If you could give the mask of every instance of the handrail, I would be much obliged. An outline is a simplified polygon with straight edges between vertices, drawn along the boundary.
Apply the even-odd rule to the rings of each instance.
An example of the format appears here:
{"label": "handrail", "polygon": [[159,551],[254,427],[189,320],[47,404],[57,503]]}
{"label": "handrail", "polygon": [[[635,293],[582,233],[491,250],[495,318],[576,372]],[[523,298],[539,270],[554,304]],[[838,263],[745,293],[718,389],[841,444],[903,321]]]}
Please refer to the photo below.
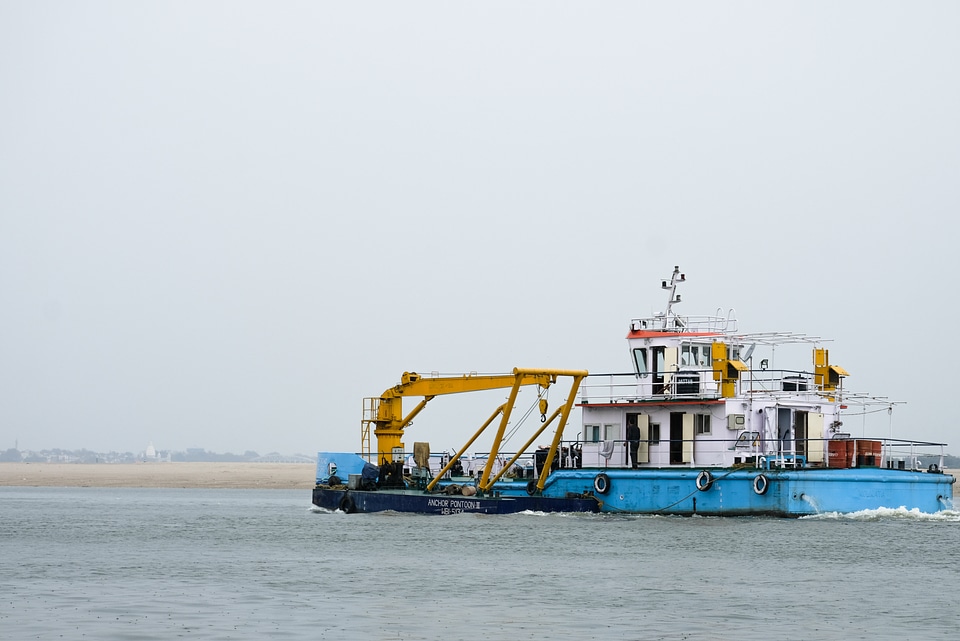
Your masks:
{"label": "handrail", "polygon": [[[830,468],[828,456],[823,462],[810,463],[807,459],[810,451],[809,443],[823,443],[826,455],[827,444],[833,441],[851,442],[857,447],[864,442],[880,442],[881,454],[875,466],[893,468],[893,463],[903,460],[905,464],[909,461],[909,467],[897,468],[919,470],[929,463],[929,457],[936,457],[938,469],[943,469],[946,443],[885,437],[819,438],[792,439],[788,448],[768,448],[754,444],[744,447],[736,447],[741,440],[739,436],[728,438],[694,439],[644,440],[647,445],[674,443],[691,443],[708,444],[723,447],[729,452],[737,452],[748,457],[757,457],[758,463],[761,458],[776,462],[781,467],[792,465],[795,460],[803,460],[803,468]],[[695,462],[672,463],[659,461],[656,467],[703,467]],[[604,441],[564,441],[585,448],[599,447]],[[628,457],[624,452],[623,461],[606,463],[603,467],[628,467]],[[871,456],[873,450],[860,452],[855,449],[850,458],[855,462],[859,461],[859,455]],[[615,451],[619,451],[627,441],[623,439],[607,439],[613,442]],[[929,452],[925,454],[918,452],[919,448],[940,448],[938,453]],[[796,446],[798,442],[809,446],[800,451]],[[767,439],[760,442],[767,445],[779,442]],[[660,448],[660,454],[669,454],[669,449]],[[909,447],[909,453],[900,452]],[[921,458],[927,459],[922,465]]]}
{"label": "handrail", "polygon": [[[673,398],[692,398],[717,399],[721,397],[721,391],[717,383],[716,368],[693,366],[678,366],[675,370],[664,373],[663,383],[655,382],[650,373],[638,376],[635,372],[591,374],[580,387],[580,404],[621,403],[655,401]],[[842,394],[838,391],[826,392],[816,385],[816,373],[805,370],[783,369],[760,370],[750,369],[741,375],[737,383],[737,396],[781,398],[799,396],[808,397],[828,395],[844,402],[857,404],[858,398],[850,393]],[[885,399],[882,404],[890,404]]]}
{"label": "handrail", "polygon": [[630,320],[630,328],[634,331],[644,331],[670,333],[705,333],[724,334],[737,331],[737,324],[736,319],[718,315],[717,316],[701,315],[687,316],[672,314],[668,317],[662,314],[652,316],[636,318]]}
{"label": "handrail", "polygon": [[[582,451],[584,447],[599,446],[603,441],[561,440],[557,442],[557,452],[564,454],[550,461],[542,460],[539,470],[537,452],[528,450],[537,436],[533,436],[522,448],[515,452],[502,451],[492,458],[487,451],[469,453],[470,460],[484,463],[484,467],[498,460],[501,468],[486,483],[482,483],[482,474],[480,469],[475,470],[474,483],[484,491],[489,491],[513,470],[519,467],[528,475],[532,470],[532,476],[524,476],[544,482],[552,470],[595,466],[582,464]],[[881,460],[876,461],[876,467],[914,471],[922,471],[930,465],[930,457],[935,457],[938,470],[944,469],[945,443],[885,437],[840,439],[818,438],[801,439],[807,442],[820,442],[841,441],[854,443],[866,441],[881,441],[883,449]],[[731,446],[728,450],[738,451],[750,457],[756,457],[755,464],[758,468],[768,469],[772,466],[801,469],[843,469],[829,466],[829,458],[822,464],[810,463],[804,454],[800,454],[794,449],[766,452],[751,447],[734,449],[740,438],[712,438],[709,443]],[[613,460],[601,467],[629,469],[628,457],[623,449],[625,439],[612,439],[616,451],[624,452],[623,461]],[[432,473],[431,489],[446,475],[455,459],[451,457],[436,475]],[[694,468],[705,467],[692,462],[676,463],[662,461],[652,467]],[[939,448],[939,453],[922,454],[917,448]],[[432,454],[442,460],[451,456],[448,452]],[[851,457],[855,467],[859,467],[857,451]],[[680,442],[696,441],[699,439],[675,439]],[[667,441],[651,441],[647,439],[646,444],[663,443]],[[903,467],[895,466],[901,459],[904,463]],[[460,460],[467,456],[466,452],[461,452]],[[412,456],[412,453],[404,453],[404,457]],[[801,461],[801,465],[795,465],[795,461]]]}

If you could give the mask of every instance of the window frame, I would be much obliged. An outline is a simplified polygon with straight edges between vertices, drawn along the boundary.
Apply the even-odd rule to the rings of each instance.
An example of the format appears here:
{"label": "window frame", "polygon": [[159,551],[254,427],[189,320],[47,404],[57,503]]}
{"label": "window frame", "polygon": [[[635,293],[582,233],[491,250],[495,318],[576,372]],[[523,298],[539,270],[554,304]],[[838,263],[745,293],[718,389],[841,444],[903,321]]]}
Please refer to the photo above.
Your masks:
{"label": "window frame", "polygon": [[661,436],[660,423],[648,422],[648,444],[652,445],[655,444],[659,444],[661,441]]}
{"label": "window frame", "polygon": [[712,433],[712,427],[711,414],[704,414],[700,413],[698,414],[694,414],[694,435],[708,435]]}
{"label": "window frame", "polygon": [[648,358],[647,354],[648,350],[645,347],[633,348],[634,366],[637,375],[641,378],[646,378],[649,373]]}

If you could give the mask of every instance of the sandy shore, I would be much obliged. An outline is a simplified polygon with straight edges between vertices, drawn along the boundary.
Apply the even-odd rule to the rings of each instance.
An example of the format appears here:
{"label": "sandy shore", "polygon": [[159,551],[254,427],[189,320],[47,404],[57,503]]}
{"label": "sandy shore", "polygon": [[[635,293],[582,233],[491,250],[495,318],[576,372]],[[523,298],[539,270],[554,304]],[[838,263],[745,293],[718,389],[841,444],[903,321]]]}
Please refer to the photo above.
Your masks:
{"label": "sandy shore", "polygon": [[281,489],[309,489],[315,486],[315,464],[247,463],[153,463],[131,464],[65,464],[43,463],[0,463],[0,486],[69,487],[188,488]]}
{"label": "sandy shore", "polygon": [[0,486],[92,487],[165,488],[214,488],[309,489],[315,485],[315,464],[249,463],[175,463],[112,464],[0,463]]}

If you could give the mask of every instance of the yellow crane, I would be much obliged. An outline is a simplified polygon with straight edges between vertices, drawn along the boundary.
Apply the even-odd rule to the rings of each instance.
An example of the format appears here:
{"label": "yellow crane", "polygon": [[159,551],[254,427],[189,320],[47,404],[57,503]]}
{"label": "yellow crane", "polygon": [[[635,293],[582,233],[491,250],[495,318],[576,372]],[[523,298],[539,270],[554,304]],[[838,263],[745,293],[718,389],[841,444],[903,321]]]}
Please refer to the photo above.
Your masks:
{"label": "yellow crane", "polygon": [[[446,468],[430,483],[430,489],[492,422],[500,414],[501,419],[480,484],[481,491],[488,489],[500,476],[490,480],[490,474],[508,423],[520,387],[532,385],[548,388],[562,376],[572,377],[571,387],[566,400],[548,420],[546,416],[546,401],[541,399],[542,426],[502,470],[501,475],[555,419],[560,418],[539,485],[540,489],[554,458],[580,383],[589,373],[584,370],[531,369],[515,368],[511,374],[485,375],[471,374],[437,377],[426,377],[410,372],[403,373],[400,384],[386,390],[377,398],[366,398],[361,428],[361,442],[362,452],[369,462],[371,458],[370,439],[371,428],[377,440],[376,464],[380,465],[401,462],[406,451],[402,441],[404,430],[432,399],[439,395],[464,393],[474,391],[511,388],[509,400],[497,408],[486,422],[451,460]],[[423,397],[416,407],[404,417],[402,405],[404,397]]]}

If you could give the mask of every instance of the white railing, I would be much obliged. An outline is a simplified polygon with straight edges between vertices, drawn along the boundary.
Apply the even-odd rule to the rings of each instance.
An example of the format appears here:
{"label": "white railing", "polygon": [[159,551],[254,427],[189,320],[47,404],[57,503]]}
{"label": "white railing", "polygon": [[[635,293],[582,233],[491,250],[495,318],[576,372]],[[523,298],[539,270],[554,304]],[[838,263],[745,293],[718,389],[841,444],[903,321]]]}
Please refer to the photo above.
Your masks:
{"label": "white railing", "polygon": [[[655,383],[652,373],[639,377],[634,373],[591,374],[580,387],[579,400],[581,404],[627,403],[643,400],[678,399],[716,399],[720,397],[718,382],[714,380],[713,370],[683,370],[665,374],[661,383]],[[828,392],[816,389],[814,373],[792,370],[751,370],[742,374],[737,383],[736,397],[766,395],[779,397],[798,396],[804,397],[827,394],[834,396],[839,395],[839,390]]]}
{"label": "white railing", "polygon": [[719,316],[684,316],[674,315],[666,316],[661,314],[651,317],[632,319],[630,325],[632,331],[663,331],[683,333],[687,332],[698,333],[709,333],[724,334],[737,331],[738,327],[736,318],[731,318]]}
{"label": "white railing", "polygon": [[[846,447],[844,456],[831,462],[830,439],[792,439],[785,443],[738,438],[724,439],[693,439],[694,447],[693,461],[671,461],[671,448],[675,456],[683,450],[682,444],[691,441],[678,439],[672,440],[647,441],[646,459],[639,467],[695,467],[728,466],[736,463],[736,459],[752,461],[757,467],[802,468],[834,468],[869,467],[917,471],[938,471],[944,468],[945,444],[940,443],[883,438],[831,439],[843,443]],[[616,468],[630,468],[629,456],[623,439],[604,442],[590,441],[579,443],[564,442],[570,451],[579,450],[583,467]],[[807,453],[815,442],[823,443],[824,461],[809,462]],[[869,446],[873,443],[881,443],[881,451],[879,455]]]}
{"label": "white railing", "polygon": [[586,404],[625,403],[653,399],[675,398],[680,399],[715,399],[720,397],[717,382],[713,380],[712,372],[708,370],[683,371],[665,375],[663,382],[655,383],[651,374],[639,378],[633,374],[613,374],[591,375],[587,380],[598,382],[581,384],[579,394],[579,403]]}

